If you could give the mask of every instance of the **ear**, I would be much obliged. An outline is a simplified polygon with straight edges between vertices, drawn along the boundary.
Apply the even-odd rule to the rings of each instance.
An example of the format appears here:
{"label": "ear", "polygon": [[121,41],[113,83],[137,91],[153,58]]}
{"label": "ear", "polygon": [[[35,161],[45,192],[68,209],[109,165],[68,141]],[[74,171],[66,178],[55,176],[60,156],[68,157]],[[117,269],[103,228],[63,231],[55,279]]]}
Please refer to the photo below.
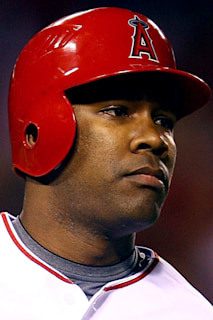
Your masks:
{"label": "ear", "polygon": [[25,138],[27,144],[29,148],[33,148],[37,140],[38,136],[38,130],[35,124],[32,123],[28,125],[26,129]]}

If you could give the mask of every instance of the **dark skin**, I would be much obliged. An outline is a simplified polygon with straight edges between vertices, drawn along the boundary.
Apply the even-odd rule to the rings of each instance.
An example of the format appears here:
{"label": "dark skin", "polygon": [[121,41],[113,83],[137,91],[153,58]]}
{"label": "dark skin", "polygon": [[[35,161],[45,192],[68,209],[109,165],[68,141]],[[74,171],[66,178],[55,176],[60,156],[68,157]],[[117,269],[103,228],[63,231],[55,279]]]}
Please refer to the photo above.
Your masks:
{"label": "dark skin", "polygon": [[[43,246],[54,253],[70,260],[87,265],[95,265],[104,266],[114,264],[128,257],[134,249],[135,239],[135,233],[150,226],[158,219],[163,204],[166,198],[171,180],[176,158],[176,148],[173,136],[173,130],[175,122],[175,114],[163,107],[161,102],[144,98],[140,100],[116,100],[77,105],[73,105],[77,120],[78,126],[76,145],[71,158],[59,176],[49,184],[45,185],[31,178],[27,178],[24,204],[21,219],[24,226],[33,238]],[[29,135],[29,143],[34,144],[33,137]]]}

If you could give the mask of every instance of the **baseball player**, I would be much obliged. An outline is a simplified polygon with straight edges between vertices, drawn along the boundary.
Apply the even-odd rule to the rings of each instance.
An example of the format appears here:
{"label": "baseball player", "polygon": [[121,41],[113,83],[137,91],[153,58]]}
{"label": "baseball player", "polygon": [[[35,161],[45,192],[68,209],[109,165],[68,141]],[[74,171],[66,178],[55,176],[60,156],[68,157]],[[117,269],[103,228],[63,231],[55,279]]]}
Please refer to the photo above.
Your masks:
{"label": "baseball player", "polygon": [[21,52],[12,73],[9,97],[9,118],[14,171],[26,180],[25,194],[22,213],[16,218],[3,211],[0,217],[0,313],[1,319],[25,320],[60,319],[86,320],[93,319],[160,319],[164,320],[187,319],[213,319],[212,305],[170,265],[149,248],[135,246],[135,233],[152,225],[158,218],[169,189],[176,158],[176,146],[174,140],[174,129],[176,121],[206,104],[210,99],[211,91],[207,84],[196,76],[176,69],[172,47],[164,34],[153,21],[139,13],[117,8],[97,8],[67,16],[49,25],[33,37]]}

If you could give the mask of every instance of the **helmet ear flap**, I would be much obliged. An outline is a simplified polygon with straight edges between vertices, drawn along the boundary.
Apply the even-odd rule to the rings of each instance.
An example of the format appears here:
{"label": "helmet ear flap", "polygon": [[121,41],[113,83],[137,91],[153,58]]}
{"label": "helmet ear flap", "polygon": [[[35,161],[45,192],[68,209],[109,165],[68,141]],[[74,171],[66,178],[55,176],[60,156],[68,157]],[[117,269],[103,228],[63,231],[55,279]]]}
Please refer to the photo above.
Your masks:
{"label": "helmet ear flap", "polygon": [[14,147],[19,149],[19,155],[17,152],[13,152],[13,167],[18,170],[34,177],[39,177],[47,174],[59,165],[65,158],[72,147],[75,138],[76,126],[76,118],[71,104],[65,95],[59,94],[53,96],[49,95],[44,97],[34,105],[30,107],[30,114],[26,113],[22,113],[22,118],[16,119],[13,116],[13,123],[14,121],[18,122],[15,124],[10,123],[11,140],[16,140],[16,144]]}

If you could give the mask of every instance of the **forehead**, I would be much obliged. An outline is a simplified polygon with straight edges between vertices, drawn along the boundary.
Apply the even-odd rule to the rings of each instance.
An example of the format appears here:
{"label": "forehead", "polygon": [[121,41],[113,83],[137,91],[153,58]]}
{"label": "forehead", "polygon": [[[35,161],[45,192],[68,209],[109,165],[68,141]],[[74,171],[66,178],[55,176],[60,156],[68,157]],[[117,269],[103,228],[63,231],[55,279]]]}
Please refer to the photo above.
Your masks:
{"label": "forehead", "polygon": [[82,85],[77,87],[71,88],[66,91],[66,94],[72,104],[87,104],[112,100],[126,100],[133,101],[142,100],[145,98],[153,102],[157,102],[165,108],[168,108],[175,113],[177,113],[179,102],[181,98],[176,85],[175,80],[171,75],[154,72],[145,72],[139,73],[118,75],[102,79]]}

